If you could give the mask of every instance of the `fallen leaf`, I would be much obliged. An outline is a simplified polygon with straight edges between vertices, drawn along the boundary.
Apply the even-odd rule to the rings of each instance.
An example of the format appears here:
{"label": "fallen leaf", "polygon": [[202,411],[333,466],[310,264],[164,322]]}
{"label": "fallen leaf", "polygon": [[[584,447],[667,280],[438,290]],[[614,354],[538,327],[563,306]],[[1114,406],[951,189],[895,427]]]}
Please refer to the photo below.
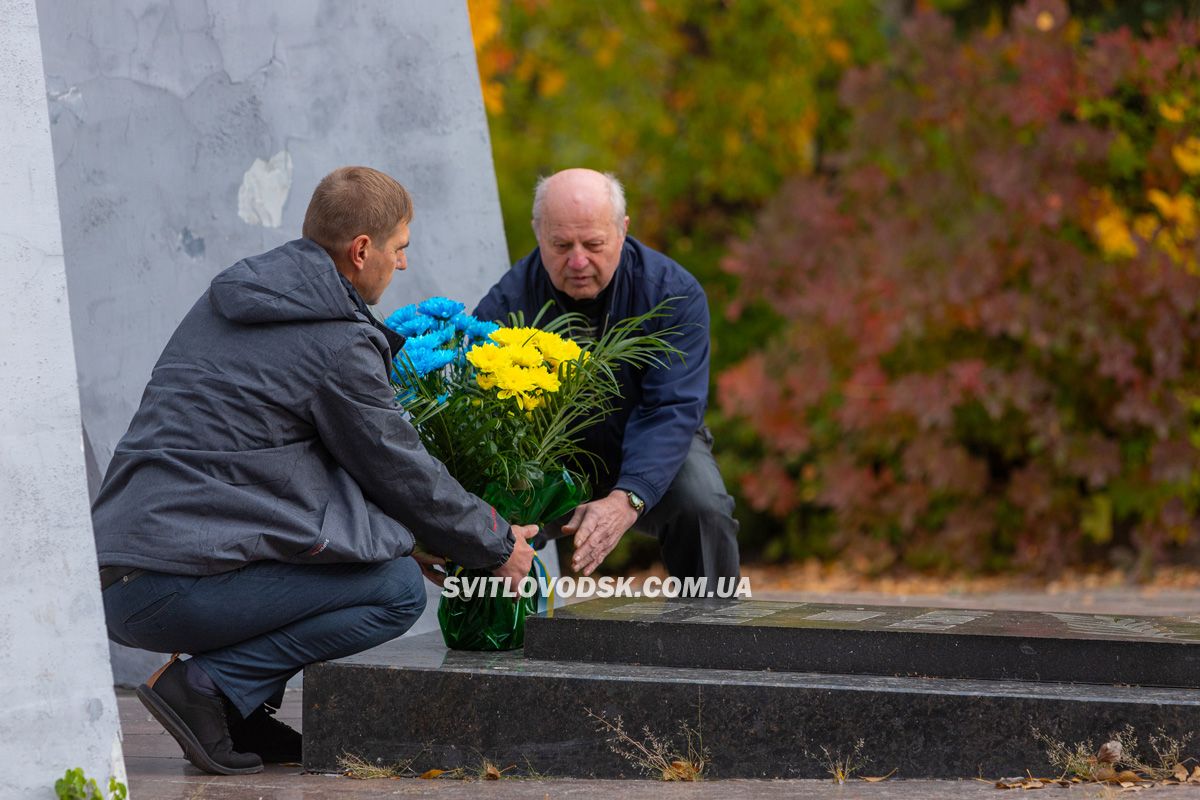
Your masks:
{"label": "fallen leaf", "polygon": [[1096,755],[1096,760],[1101,763],[1107,763],[1111,764],[1119,761],[1123,753],[1123,748],[1121,742],[1114,740],[1107,742],[1101,746]]}
{"label": "fallen leaf", "polygon": [[1187,768],[1181,764],[1177,764],[1173,771],[1173,777],[1177,780],[1182,782],[1187,780],[1189,773]]}
{"label": "fallen leaf", "polygon": [[494,765],[487,762],[484,773],[484,778],[487,780],[499,780],[501,776],[500,770]]}
{"label": "fallen leaf", "polygon": [[437,769],[430,769],[420,775],[419,778],[424,779],[434,779],[445,773],[445,770]]}
{"label": "fallen leaf", "polygon": [[1193,768],[1191,775],[1187,779],[1189,783],[1200,783],[1200,765]]}
{"label": "fallen leaf", "polygon": [[885,775],[876,777],[864,777],[861,779],[867,782],[874,783],[883,781],[889,778],[898,772],[898,767],[890,772]]}
{"label": "fallen leaf", "polygon": [[699,773],[694,764],[683,760],[676,760],[671,763],[667,769],[663,770],[663,779],[669,781],[694,781],[698,778]]}
{"label": "fallen leaf", "polygon": [[1137,773],[1127,770],[1118,773],[1110,780],[1122,784],[1127,783],[1137,783],[1141,778]]}
{"label": "fallen leaf", "polygon": [[1045,784],[1038,780],[1028,780],[1021,784],[1021,788],[1026,790],[1037,789],[1043,788]]}

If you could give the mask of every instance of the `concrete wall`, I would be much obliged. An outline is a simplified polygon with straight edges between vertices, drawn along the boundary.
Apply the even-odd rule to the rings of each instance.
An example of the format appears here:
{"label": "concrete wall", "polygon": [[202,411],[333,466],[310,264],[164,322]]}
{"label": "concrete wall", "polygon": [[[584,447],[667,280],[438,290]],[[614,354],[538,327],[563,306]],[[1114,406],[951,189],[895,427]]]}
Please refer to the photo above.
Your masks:
{"label": "concrete wall", "polygon": [[[79,375],[89,484],[93,494],[139,400],[152,367],[173,328],[217,272],[241,258],[298,237],[307,201],[319,178],[342,164],[366,164],[390,173],[412,190],[416,206],[408,271],[397,276],[381,304],[381,312],[435,293],[473,304],[508,265],[501,217],[465,2],[406,0],[208,0],[39,0],[45,64]],[[121,683],[138,682],[162,659],[115,648],[114,669]],[[431,615],[418,624],[421,631],[437,627]]]}
{"label": "concrete wall", "polygon": [[52,152],[36,12],[33,0],[0,0],[0,150],[0,260],[6,276],[0,284],[0,328],[4,335],[0,367],[0,507],[4,508],[3,564],[0,568],[0,791],[2,797],[52,798],[54,782],[69,768],[80,767],[104,786],[111,774],[124,781],[116,705],[108,659],[80,436],[80,412]]}

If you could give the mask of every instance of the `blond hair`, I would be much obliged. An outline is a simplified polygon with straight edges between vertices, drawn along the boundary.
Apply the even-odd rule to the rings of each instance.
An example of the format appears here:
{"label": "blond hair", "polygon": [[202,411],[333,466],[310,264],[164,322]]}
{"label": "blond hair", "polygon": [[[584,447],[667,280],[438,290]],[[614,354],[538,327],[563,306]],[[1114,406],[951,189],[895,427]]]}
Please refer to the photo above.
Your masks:
{"label": "blond hair", "polygon": [[314,191],[306,212],[301,235],[322,246],[330,255],[356,237],[364,234],[379,244],[401,223],[408,224],[413,216],[412,199],[407,190],[391,176],[372,168],[360,166],[346,166],[335,170],[323,178]]}

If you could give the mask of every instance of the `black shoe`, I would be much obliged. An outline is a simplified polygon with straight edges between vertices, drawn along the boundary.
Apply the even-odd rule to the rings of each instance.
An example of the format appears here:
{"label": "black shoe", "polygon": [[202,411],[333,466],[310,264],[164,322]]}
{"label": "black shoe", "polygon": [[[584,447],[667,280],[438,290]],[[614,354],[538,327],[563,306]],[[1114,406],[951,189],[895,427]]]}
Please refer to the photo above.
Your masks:
{"label": "black shoe", "polygon": [[221,697],[210,697],[191,687],[186,676],[186,662],[172,659],[149,683],[140,685],[136,691],[138,698],[180,745],[187,760],[199,769],[212,774],[225,775],[257,773],[263,770],[262,760],[255,754],[234,751],[230,738],[224,702]]}
{"label": "black shoe", "polygon": [[265,763],[302,763],[302,735],[281,721],[274,718],[275,710],[264,704],[242,721],[231,716],[230,733],[234,749],[240,752],[257,754]]}

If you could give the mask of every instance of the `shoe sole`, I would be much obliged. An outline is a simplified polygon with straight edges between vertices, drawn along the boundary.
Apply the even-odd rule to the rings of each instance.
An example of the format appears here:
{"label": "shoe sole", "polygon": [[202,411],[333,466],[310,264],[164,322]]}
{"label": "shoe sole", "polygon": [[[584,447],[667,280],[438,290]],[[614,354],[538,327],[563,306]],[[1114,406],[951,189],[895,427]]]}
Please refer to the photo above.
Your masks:
{"label": "shoe sole", "polygon": [[263,771],[263,764],[244,768],[231,768],[218,764],[209,756],[186,724],[148,684],[142,684],[136,690],[136,695],[145,707],[176,741],[182,749],[187,760],[197,768],[210,774],[227,775],[253,774]]}

